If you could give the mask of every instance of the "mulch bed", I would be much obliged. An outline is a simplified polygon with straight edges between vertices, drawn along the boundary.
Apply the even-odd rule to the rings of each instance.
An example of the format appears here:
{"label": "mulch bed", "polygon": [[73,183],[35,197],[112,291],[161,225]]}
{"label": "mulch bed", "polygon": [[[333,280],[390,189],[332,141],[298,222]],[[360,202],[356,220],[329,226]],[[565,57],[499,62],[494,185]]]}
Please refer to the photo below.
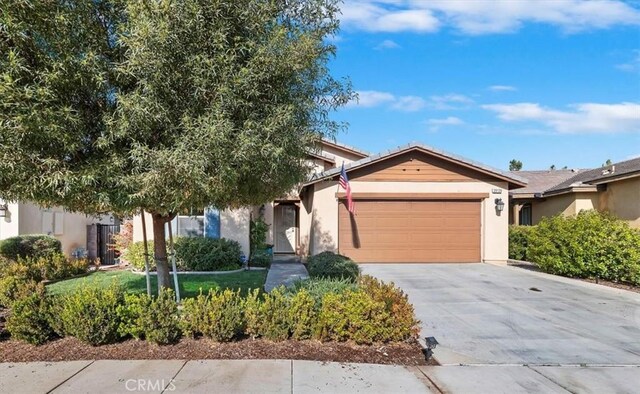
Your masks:
{"label": "mulch bed", "polygon": [[294,341],[274,342],[248,339],[229,343],[217,343],[204,338],[196,339],[184,338],[175,345],[160,346],[141,341],[129,340],[114,344],[95,347],[85,344],[74,338],[62,338],[37,346],[9,339],[0,341],[0,362],[60,361],[104,359],[129,360],[154,359],[172,359],[189,360],[212,359],[284,359],[383,364],[410,365],[438,365],[433,359],[426,360],[421,347],[417,342],[386,345],[360,346],[347,343],[322,343],[318,341]]}

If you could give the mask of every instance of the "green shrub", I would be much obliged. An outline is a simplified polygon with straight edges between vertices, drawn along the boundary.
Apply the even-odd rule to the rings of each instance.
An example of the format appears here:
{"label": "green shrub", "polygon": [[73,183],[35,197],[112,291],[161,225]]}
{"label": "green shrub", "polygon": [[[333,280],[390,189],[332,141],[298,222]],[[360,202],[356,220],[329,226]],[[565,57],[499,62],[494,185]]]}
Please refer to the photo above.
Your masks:
{"label": "green shrub", "polygon": [[527,261],[527,251],[529,243],[529,238],[532,232],[536,230],[534,226],[517,226],[513,225],[509,227],[509,259]]}
{"label": "green shrub", "polygon": [[24,277],[13,275],[0,277],[0,306],[11,307],[15,301],[19,299],[23,296],[31,293],[38,287],[38,282],[29,279]]}
{"label": "green shrub", "polygon": [[253,252],[251,258],[250,265],[254,267],[263,267],[268,268],[271,264],[273,258],[272,254],[267,251],[268,250],[257,250]]}
{"label": "green shrub", "polygon": [[384,342],[389,340],[388,327],[388,322],[391,318],[386,310],[383,302],[377,302],[369,295],[362,291],[348,291],[341,294],[327,294],[323,299],[318,319],[318,336],[320,340],[346,341],[352,340],[359,344],[370,344],[374,342]]}
{"label": "green shrub", "polygon": [[567,217],[557,216],[543,219],[529,235],[527,258],[538,265],[545,272],[571,277],[596,278],[640,284],[640,231],[629,227],[627,223],[612,216],[594,211],[582,211],[577,216]]}
{"label": "green shrub", "polygon": [[270,340],[277,341],[285,340],[289,338],[290,326],[290,299],[286,297],[282,288],[277,288],[268,293],[264,294],[263,300],[259,305],[258,317],[259,326],[251,332],[257,331],[258,335]]}
{"label": "green shrub", "polygon": [[176,258],[180,266],[187,270],[194,271],[222,271],[238,269],[242,267],[242,251],[239,243],[235,241],[229,240],[223,238],[217,239],[202,237],[181,237],[176,239],[175,244]]}
{"label": "green shrub", "polygon": [[347,257],[342,255],[327,251],[326,251],[309,258],[307,264],[309,275],[313,278],[324,278],[347,279],[355,282],[359,275],[359,269],[356,263]]}
{"label": "green shrub", "polygon": [[385,307],[385,311],[390,315],[390,320],[386,322],[389,326],[389,337],[385,340],[394,341],[406,340],[413,337],[417,337],[419,330],[419,322],[416,318],[413,305],[409,302],[408,297],[401,289],[395,286],[393,282],[386,283],[368,275],[360,277],[359,288],[364,292],[371,296],[374,301],[382,302]]}
{"label": "green shrub", "polygon": [[46,235],[22,235],[8,238],[0,242],[0,255],[12,260],[16,260],[19,258],[35,257],[33,258],[46,257],[58,253],[58,254],[62,253],[61,242],[56,238]]}
{"label": "green shrub", "polygon": [[36,257],[18,258],[18,263],[31,268],[40,272],[40,278],[47,280],[59,280],[69,278],[78,275],[86,273],[89,265],[88,259],[70,259],[61,253],[55,253],[50,255],[41,257]]}
{"label": "green shrub", "polygon": [[309,339],[313,336],[315,328],[317,324],[317,315],[314,298],[311,296],[307,290],[301,288],[291,299],[289,303],[288,317],[289,321],[289,328],[292,339],[299,340]]}
{"label": "green shrub", "polygon": [[206,297],[202,294],[193,299],[188,299],[183,302],[183,316],[181,322],[181,326],[185,335],[195,336],[201,334],[214,340],[220,342],[227,342],[237,337],[243,333],[245,325],[244,316],[244,300],[240,295],[240,291],[233,291],[226,289],[220,292],[210,291]]}
{"label": "green shrub", "polygon": [[254,258],[254,254],[258,251],[264,250],[267,247],[266,242],[269,226],[261,215],[259,218],[250,221],[250,254],[252,259]]}
{"label": "green shrub", "polygon": [[49,317],[48,300],[45,294],[44,286],[40,284],[27,295],[16,300],[13,304],[6,323],[7,330],[14,339],[25,341],[32,344],[39,345],[49,340],[55,334],[49,324]]}
{"label": "green shrub", "polygon": [[[130,243],[127,248],[122,252],[121,259],[127,262],[137,270],[140,271],[145,271],[145,264],[144,241],[139,241]],[[153,271],[155,268],[155,263],[153,258],[153,254],[154,246],[153,241],[148,241],[149,261],[149,269]]]}
{"label": "green shrub", "polygon": [[304,289],[315,302],[316,309],[320,308],[323,297],[327,294],[341,294],[348,290],[355,291],[358,286],[350,280],[345,279],[317,278],[295,281],[292,286],[287,289],[287,293],[290,295],[294,295]]}
{"label": "green shrub", "polygon": [[84,342],[94,345],[113,343],[119,339],[118,331],[120,323],[120,319],[118,315],[118,308],[124,304],[124,296],[122,291],[116,283],[106,288],[83,285],[74,292],[68,295],[56,298],[56,303],[53,319],[60,319],[61,323],[53,326],[59,334],[66,336],[72,336]]}
{"label": "green shrub", "polygon": [[123,337],[127,336],[131,336],[137,339],[145,339],[150,342],[162,345],[174,343],[178,341],[181,335],[181,330],[179,325],[178,306],[175,300],[175,293],[170,289],[163,289],[157,298],[152,298],[145,294],[127,294],[124,298],[124,304],[118,306],[117,311],[120,323],[118,329],[119,335]]}

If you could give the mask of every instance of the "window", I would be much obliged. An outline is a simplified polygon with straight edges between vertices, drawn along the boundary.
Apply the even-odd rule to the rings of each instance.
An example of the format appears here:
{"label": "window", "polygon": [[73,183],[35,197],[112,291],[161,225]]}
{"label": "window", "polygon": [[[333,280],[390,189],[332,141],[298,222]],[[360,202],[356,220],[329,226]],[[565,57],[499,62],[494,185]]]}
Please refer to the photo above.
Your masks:
{"label": "window", "polygon": [[519,224],[521,225],[525,225],[529,226],[532,225],[532,207],[531,203],[527,203],[523,205],[522,206],[519,212]]}
{"label": "window", "polygon": [[182,215],[178,215],[175,220],[175,235],[182,237],[203,237],[204,235],[205,223],[204,225],[205,218],[203,209],[192,209],[188,214]]}

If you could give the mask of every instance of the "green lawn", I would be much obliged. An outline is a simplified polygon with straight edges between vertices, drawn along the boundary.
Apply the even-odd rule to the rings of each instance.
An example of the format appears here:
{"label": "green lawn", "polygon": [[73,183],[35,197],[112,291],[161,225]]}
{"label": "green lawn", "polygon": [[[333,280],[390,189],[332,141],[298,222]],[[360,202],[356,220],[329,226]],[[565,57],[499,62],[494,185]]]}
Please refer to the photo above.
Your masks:
{"label": "green lawn", "polygon": [[[179,281],[181,298],[196,297],[202,288],[203,293],[207,293],[209,289],[241,289],[244,295],[249,289],[262,288],[264,284],[267,271],[246,271],[229,274],[203,274],[193,275],[179,274]],[[146,281],[145,276],[126,271],[99,271],[84,277],[66,280],[54,283],[47,286],[48,291],[53,294],[64,294],[72,291],[83,284],[94,286],[106,287],[116,280],[126,292],[135,293],[146,293]],[[151,280],[153,294],[157,294],[157,279],[153,274]]]}

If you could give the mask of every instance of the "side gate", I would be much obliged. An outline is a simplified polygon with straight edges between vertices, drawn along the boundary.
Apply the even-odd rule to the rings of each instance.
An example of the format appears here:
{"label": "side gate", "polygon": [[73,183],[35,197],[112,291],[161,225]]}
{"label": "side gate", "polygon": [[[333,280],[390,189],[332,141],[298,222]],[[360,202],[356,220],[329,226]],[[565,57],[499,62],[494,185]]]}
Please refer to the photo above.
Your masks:
{"label": "side gate", "polygon": [[113,235],[120,233],[120,225],[111,225],[97,224],[97,256],[100,260],[100,265],[113,265],[118,263],[120,252],[115,249],[114,240]]}

